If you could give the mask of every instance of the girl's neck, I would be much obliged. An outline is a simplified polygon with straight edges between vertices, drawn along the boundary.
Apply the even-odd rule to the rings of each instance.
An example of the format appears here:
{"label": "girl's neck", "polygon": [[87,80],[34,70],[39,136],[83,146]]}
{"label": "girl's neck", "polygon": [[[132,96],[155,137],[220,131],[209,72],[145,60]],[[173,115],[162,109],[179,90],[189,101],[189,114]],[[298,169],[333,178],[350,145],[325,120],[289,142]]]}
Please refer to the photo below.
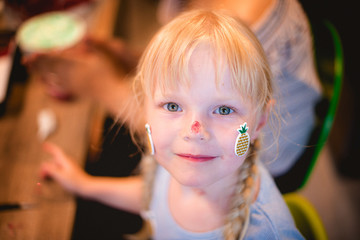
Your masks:
{"label": "girl's neck", "polygon": [[172,215],[176,222],[182,227],[187,230],[195,232],[203,232],[210,231],[223,226],[226,216],[229,211],[229,207],[233,196],[235,186],[237,179],[231,179],[229,178],[227,182],[219,184],[214,184],[211,186],[203,188],[195,188],[183,186],[173,178],[171,178],[168,195],[169,208]]}

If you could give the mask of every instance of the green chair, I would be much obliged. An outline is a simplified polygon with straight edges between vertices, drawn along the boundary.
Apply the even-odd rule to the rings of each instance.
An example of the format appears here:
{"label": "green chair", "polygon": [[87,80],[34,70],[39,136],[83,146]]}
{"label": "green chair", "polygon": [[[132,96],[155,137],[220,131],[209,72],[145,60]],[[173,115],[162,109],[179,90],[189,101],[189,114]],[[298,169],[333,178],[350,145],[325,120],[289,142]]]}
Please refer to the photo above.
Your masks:
{"label": "green chair", "polygon": [[342,46],[339,34],[333,24],[326,20],[318,22],[312,22],[312,30],[314,42],[315,57],[318,74],[322,84],[324,93],[323,97],[316,107],[317,124],[311,136],[306,149],[295,164],[285,175],[275,178],[275,182],[282,193],[286,193],[293,192],[302,188],[305,186],[312,172],[321,151],[327,140],[331,130],[338,105],[340,98],[343,76],[343,55]]}
{"label": "green chair", "polygon": [[[334,47],[333,57],[328,55],[332,53],[324,48],[319,49],[315,56],[317,60],[317,67],[320,78],[322,82],[324,92],[324,96],[329,102],[326,115],[321,121],[321,129],[317,143],[311,161],[301,185],[300,188],[303,188],[306,184],[312,172],[319,155],[327,140],[332,128],[336,112],[340,98],[343,78],[343,52],[340,37],[336,29],[332,23],[328,21],[324,21],[325,26],[331,35],[333,42],[333,49]],[[321,43],[319,39],[316,39],[316,35],[314,36],[315,46],[319,46]],[[313,28],[313,32],[316,34],[316,29]]]}
{"label": "green chair", "polygon": [[315,209],[309,201],[304,197],[297,193],[289,193],[283,195],[285,201],[294,219],[296,226],[303,236],[308,240],[327,240],[328,238],[326,231],[324,227],[320,218]]}

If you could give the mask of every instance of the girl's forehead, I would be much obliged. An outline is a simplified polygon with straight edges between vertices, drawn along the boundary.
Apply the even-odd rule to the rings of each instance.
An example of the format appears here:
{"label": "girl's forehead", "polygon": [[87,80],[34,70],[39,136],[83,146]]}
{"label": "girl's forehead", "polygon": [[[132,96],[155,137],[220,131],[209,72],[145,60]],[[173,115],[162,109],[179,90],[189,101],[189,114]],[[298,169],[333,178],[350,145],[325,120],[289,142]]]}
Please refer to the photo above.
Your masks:
{"label": "girl's forehead", "polygon": [[202,42],[197,45],[191,53],[191,59],[197,59],[199,58],[205,60],[205,58],[214,58],[214,47],[209,44],[210,43]]}
{"label": "girl's forehead", "polygon": [[154,90],[152,92],[159,89],[163,92],[170,90],[176,90],[179,88],[190,88],[197,78],[206,78],[207,84],[211,84],[215,81],[218,84],[224,85],[224,74],[228,75],[229,69],[226,62],[223,57],[216,53],[213,46],[209,43],[205,42],[197,43],[193,48],[189,48],[180,55],[178,55],[170,60],[163,61],[162,66],[158,69],[161,71],[152,71],[152,76],[148,75],[148,86]]}
{"label": "girl's forehead", "polygon": [[192,51],[188,52],[189,57],[189,61],[188,63],[189,65],[196,64],[203,64],[208,63],[206,64],[211,64],[213,69],[221,69],[228,68],[229,66],[224,49],[220,48],[221,47],[216,47],[212,44],[204,41],[197,44]]}
{"label": "girl's forehead", "polygon": [[208,44],[201,44],[196,47],[191,55],[190,60],[188,66],[188,75],[190,86],[198,83],[202,84],[204,88],[208,87],[213,86],[219,90],[224,90],[230,92],[235,92],[240,93],[239,89],[235,88],[234,82],[237,81],[231,73],[230,67],[227,60],[221,50],[218,51]]}

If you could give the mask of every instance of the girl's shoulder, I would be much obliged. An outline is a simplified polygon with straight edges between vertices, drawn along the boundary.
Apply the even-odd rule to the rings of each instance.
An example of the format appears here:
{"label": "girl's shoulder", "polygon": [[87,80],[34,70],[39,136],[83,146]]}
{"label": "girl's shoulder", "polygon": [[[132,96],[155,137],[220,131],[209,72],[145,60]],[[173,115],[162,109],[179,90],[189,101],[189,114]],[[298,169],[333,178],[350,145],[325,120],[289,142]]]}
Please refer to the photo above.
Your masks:
{"label": "girl's shoulder", "polygon": [[255,202],[250,206],[250,221],[248,230],[246,234],[246,239],[304,239],[296,228],[290,212],[281,194],[277,188],[272,178],[265,167],[259,162],[260,188],[258,196]]}

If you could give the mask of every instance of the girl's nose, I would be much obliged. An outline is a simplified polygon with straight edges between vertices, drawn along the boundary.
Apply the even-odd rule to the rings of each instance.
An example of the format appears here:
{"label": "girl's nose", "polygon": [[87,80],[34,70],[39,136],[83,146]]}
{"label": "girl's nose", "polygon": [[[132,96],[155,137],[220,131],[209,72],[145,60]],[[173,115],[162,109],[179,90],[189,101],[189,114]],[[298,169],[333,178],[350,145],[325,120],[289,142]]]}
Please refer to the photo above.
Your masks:
{"label": "girl's nose", "polygon": [[201,125],[200,124],[198,121],[196,121],[192,124],[191,128],[191,132],[196,134],[199,133]]}
{"label": "girl's nose", "polygon": [[190,127],[191,128],[186,131],[187,133],[185,137],[185,140],[195,139],[200,140],[207,140],[208,138],[208,134],[203,125],[199,121],[195,121],[191,123]]}

